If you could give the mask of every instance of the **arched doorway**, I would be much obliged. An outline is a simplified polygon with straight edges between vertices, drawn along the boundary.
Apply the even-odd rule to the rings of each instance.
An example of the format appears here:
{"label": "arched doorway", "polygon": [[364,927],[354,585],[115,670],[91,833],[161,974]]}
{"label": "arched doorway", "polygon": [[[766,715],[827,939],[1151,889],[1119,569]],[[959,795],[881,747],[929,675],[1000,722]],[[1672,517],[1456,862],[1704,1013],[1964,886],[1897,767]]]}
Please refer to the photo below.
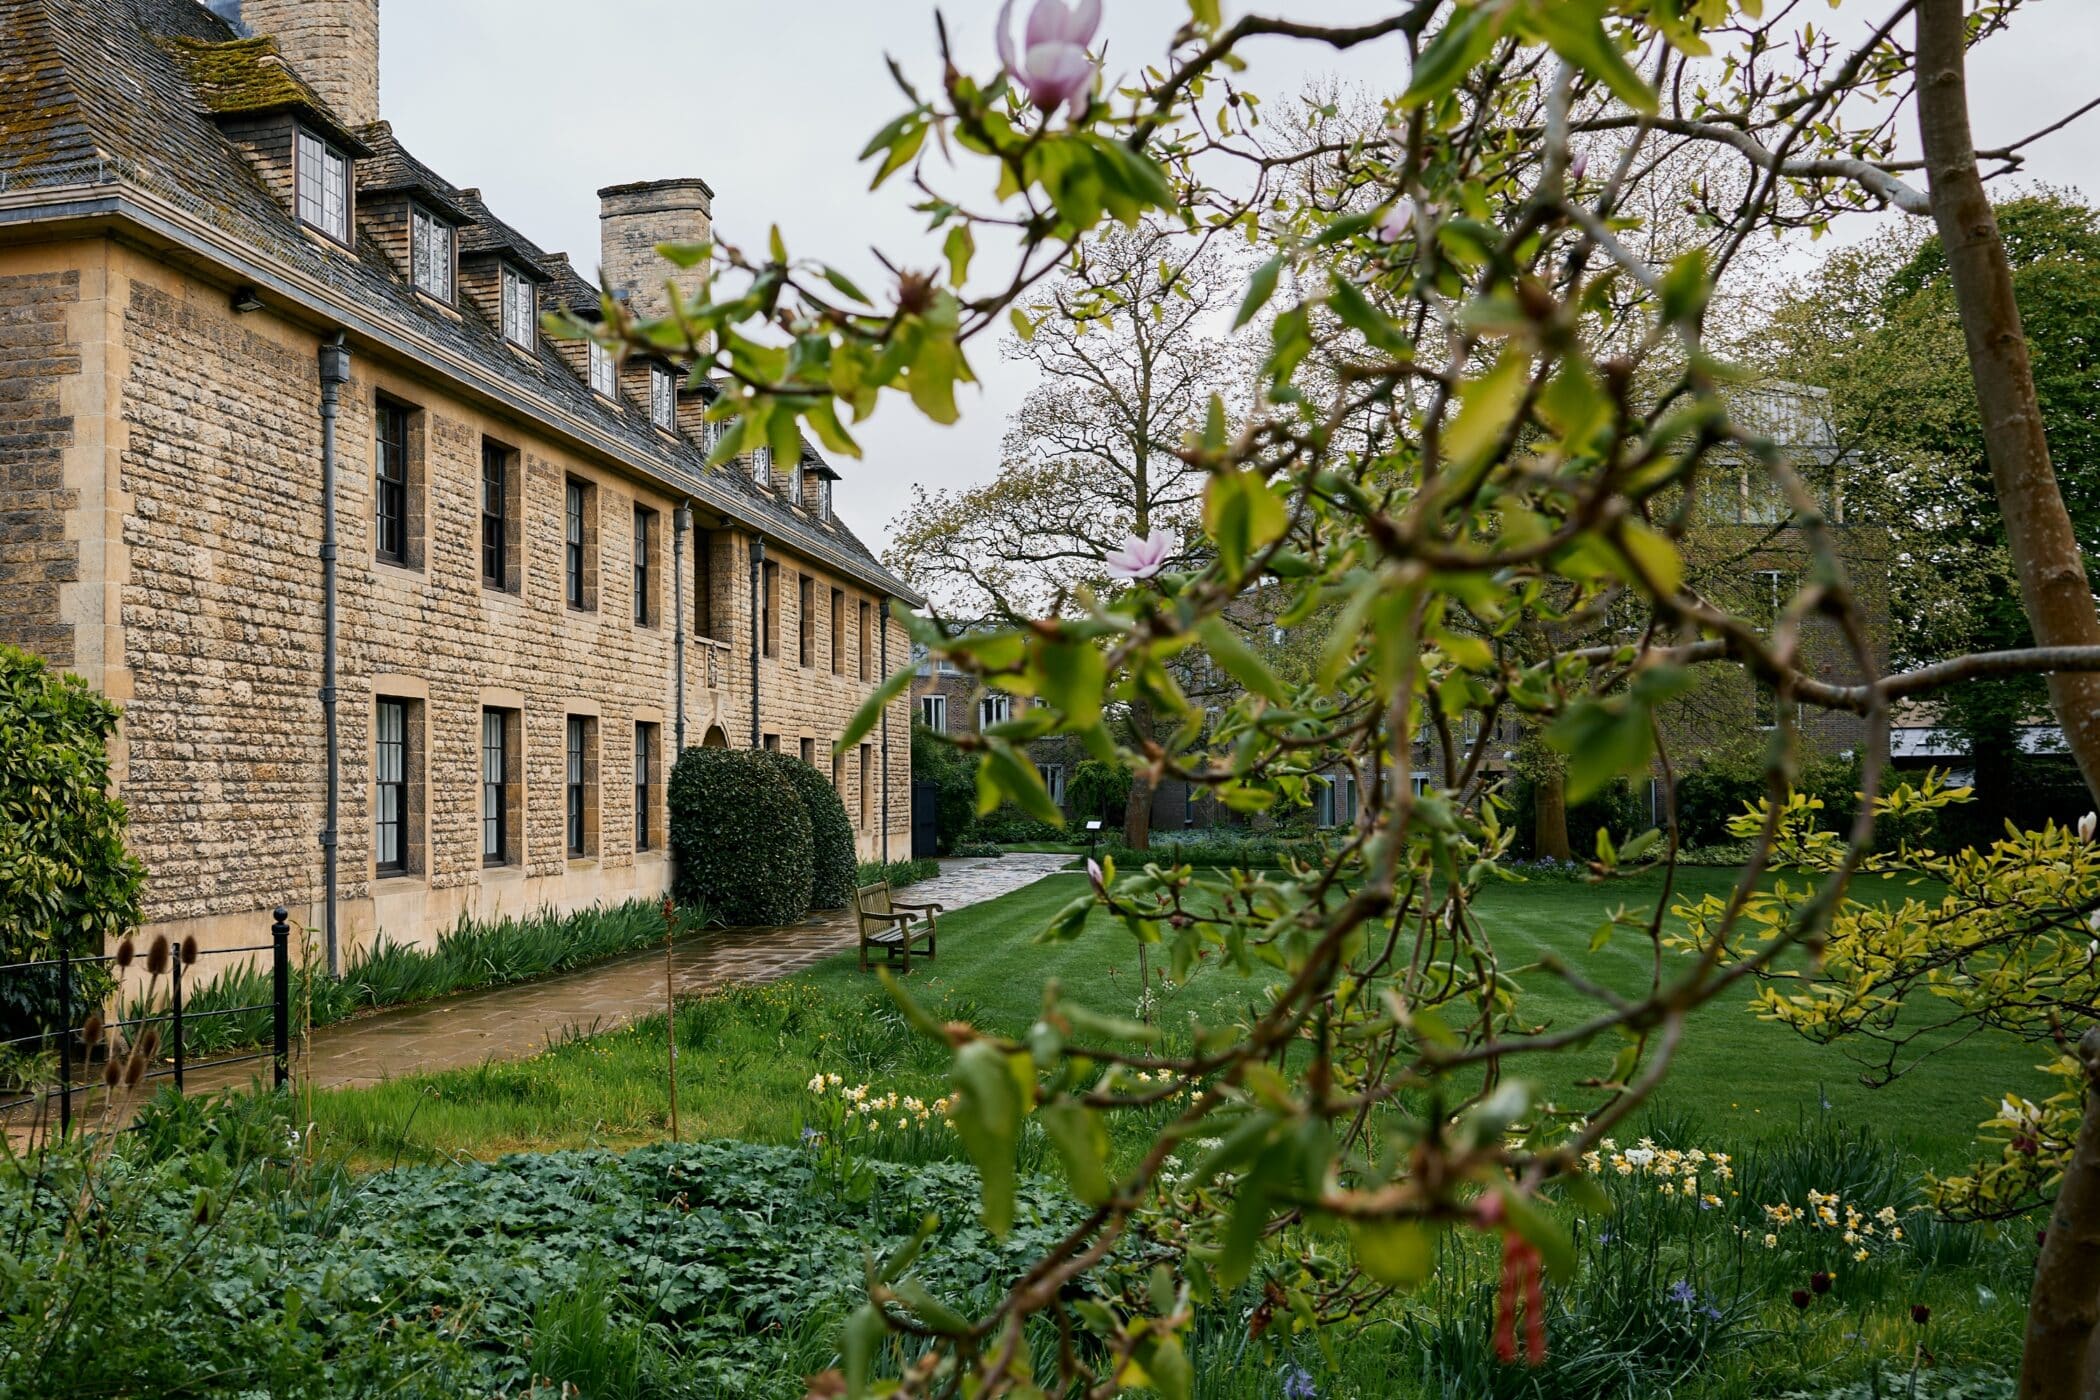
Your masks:
{"label": "arched doorway", "polygon": [[725,731],[718,725],[710,725],[703,739],[703,747],[720,749],[729,747]]}

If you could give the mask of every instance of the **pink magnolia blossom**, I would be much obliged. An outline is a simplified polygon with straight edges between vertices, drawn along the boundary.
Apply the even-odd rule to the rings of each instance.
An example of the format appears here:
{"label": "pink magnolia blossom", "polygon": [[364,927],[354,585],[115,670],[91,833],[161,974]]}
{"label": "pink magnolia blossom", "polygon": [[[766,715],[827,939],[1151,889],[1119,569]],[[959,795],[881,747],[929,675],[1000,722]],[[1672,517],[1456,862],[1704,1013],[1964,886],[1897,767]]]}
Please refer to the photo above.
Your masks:
{"label": "pink magnolia blossom", "polygon": [[1087,862],[1087,870],[1091,884],[1097,889],[1103,888],[1105,884],[1105,877],[1103,868],[1098,862],[1090,858]]}
{"label": "pink magnolia blossom", "polygon": [[1587,153],[1579,153],[1572,158],[1567,172],[1568,180],[1572,183],[1580,183],[1586,174],[1589,158]]}
{"label": "pink magnolia blossom", "polygon": [[1381,243],[1392,245],[1413,232],[1414,207],[1410,199],[1400,198],[1381,217],[1376,227],[1376,235]]}
{"label": "pink magnolia blossom", "polygon": [[1065,105],[1074,121],[1083,116],[1090,100],[1097,63],[1087,50],[1100,25],[1102,0],[1037,0],[1026,21],[1023,50],[1017,57],[1010,20],[1015,0],[1004,0],[997,21],[997,47],[1007,72],[1038,108],[1048,112]]}
{"label": "pink magnolia blossom", "polygon": [[1149,536],[1129,535],[1120,550],[1110,551],[1105,557],[1105,562],[1112,576],[1122,580],[1135,581],[1153,578],[1163,570],[1167,561],[1178,548],[1178,539],[1172,530],[1161,530]]}

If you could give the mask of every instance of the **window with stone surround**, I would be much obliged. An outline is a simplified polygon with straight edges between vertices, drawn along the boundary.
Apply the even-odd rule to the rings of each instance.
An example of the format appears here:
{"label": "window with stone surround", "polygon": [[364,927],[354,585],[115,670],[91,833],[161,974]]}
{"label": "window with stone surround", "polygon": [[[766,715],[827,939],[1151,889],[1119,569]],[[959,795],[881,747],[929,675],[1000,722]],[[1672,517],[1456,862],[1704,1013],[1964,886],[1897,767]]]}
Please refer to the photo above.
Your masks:
{"label": "window with stone surround", "polygon": [[598,802],[598,763],[597,720],[592,716],[571,715],[566,718],[564,779],[565,793],[565,847],[569,858],[588,858],[596,853]]}
{"label": "window with stone surround", "polygon": [[635,849],[639,852],[653,850],[657,844],[655,815],[659,785],[659,727],[656,723],[639,722],[635,725],[634,778]]}
{"label": "window with stone surround", "polygon": [[653,627],[659,622],[660,608],[656,599],[657,555],[659,548],[658,512],[637,504],[633,514],[633,620],[637,626]]}
{"label": "window with stone surround", "polygon": [[674,431],[676,427],[676,398],[675,375],[669,368],[653,364],[650,368],[650,417],[655,426],[668,431]]}
{"label": "window with stone surround", "polygon": [[800,665],[806,669],[815,665],[815,631],[817,616],[815,597],[816,580],[806,572],[799,575],[798,604],[798,648]]}
{"label": "window with stone surround", "polygon": [[350,214],[350,160],[342,151],[318,135],[303,128],[298,132],[296,162],[297,212],[299,220],[339,242],[348,242]]}
{"label": "window with stone surround", "polygon": [[446,303],[453,301],[455,240],[452,226],[419,206],[411,206],[411,263],[413,284],[418,290]]}
{"label": "window with stone surround", "polygon": [[536,284],[518,268],[505,264],[502,269],[500,282],[501,292],[502,332],[506,340],[528,350],[535,348],[537,319]]}
{"label": "window with stone surround", "polygon": [[421,783],[420,701],[408,698],[380,696],[375,699],[372,739],[372,815],[374,872],[380,876],[408,875],[420,869]]}
{"label": "window with stone surround", "polygon": [[521,718],[515,709],[486,708],[482,711],[481,750],[481,852],[485,867],[520,863],[516,841],[522,829],[522,762],[520,752]]}
{"label": "window with stone surround", "polygon": [[522,512],[522,467],[518,451],[486,438],[482,445],[481,502],[481,557],[483,585],[489,589],[516,593],[520,586],[520,532]]}
{"label": "window with stone surround", "polygon": [[612,350],[595,339],[588,343],[590,387],[598,394],[608,399],[616,399],[618,395],[618,373],[617,360]]}
{"label": "window with stone surround", "polygon": [[720,640],[724,639],[717,629],[717,603],[714,567],[714,547],[716,532],[696,529],[693,534],[693,629],[696,637]]}
{"label": "window with stone surround", "polygon": [[845,597],[843,590],[834,588],[830,592],[830,659],[832,673],[844,675],[845,634],[846,620]]}
{"label": "window with stone surround", "polygon": [[832,756],[832,785],[843,803],[846,794],[845,779],[845,759],[843,753],[835,750]]}
{"label": "window with stone surround", "polygon": [[779,585],[780,568],[777,563],[771,560],[763,562],[760,605],[761,609],[762,654],[768,658],[777,658],[779,649],[778,644]]}
{"label": "window with stone surround", "polygon": [[763,734],[763,747],[767,752],[780,752],[780,735],[773,733]]}
{"label": "window with stone surround", "polygon": [[811,767],[815,767],[816,753],[816,741],[810,737],[802,737],[799,744],[800,757],[803,762]]}
{"label": "window with stone surround", "polygon": [[597,491],[591,483],[574,477],[565,478],[563,527],[564,553],[564,597],[569,609],[590,611],[597,608]]}
{"label": "window with stone surround", "polygon": [[859,603],[859,663],[858,678],[862,681],[870,681],[872,669],[873,637],[872,605],[864,600]]}
{"label": "window with stone surround", "polygon": [[870,829],[874,823],[873,744],[864,743],[859,746],[858,758],[859,780],[859,826],[864,831]]}
{"label": "window with stone surround", "polygon": [[948,699],[945,695],[932,694],[920,697],[921,721],[925,727],[937,733],[947,733],[947,717]]}
{"label": "window with stone surround", "polygon": [[420,431],[415,408],[381,396],[375,400],[374,496],[374,555],[381,560],[406,567],[421,567],[421,496]]}
{"label": "window with stone surround", "polygon": [[772,484],[773,454],[770,446],[762,445],[753,449],[751,456],[751,468],[753,479],[757,484],[770,488]]}
{"label": "window with stone surround", "polygon": [[1011,697],[1001,692],[984,696],[979,703],[979,730],[1008,722],[1011,716]]}

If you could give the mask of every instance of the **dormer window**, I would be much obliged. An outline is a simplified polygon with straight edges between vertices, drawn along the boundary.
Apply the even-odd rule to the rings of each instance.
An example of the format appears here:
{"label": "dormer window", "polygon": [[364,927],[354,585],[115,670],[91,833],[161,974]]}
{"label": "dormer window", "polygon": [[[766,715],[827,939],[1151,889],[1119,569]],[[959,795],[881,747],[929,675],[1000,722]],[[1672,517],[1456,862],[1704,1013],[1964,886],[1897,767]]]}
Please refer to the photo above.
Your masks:
{"label": "dormer window", "polygon": [[533,281],[514,267],[505,265],[501,279],[502,329],[505,340],[529,350],[536,346],[536,287]]}
{"label": "dormer window", "polygon": [[609,399],[616,398],[618,393],[618,379],[616,359],[611,349],[598,341],[589,341],[589,364],[590,386],[598,394]]}
{"label": "dormer window", "polygon": [[832,518],[832,479],[828,476],[820,475],[818,479],[817,496],[817,512],[819,520],[828,521]]}
{"label": "dormer window", "polygon": [[807,468],[805,463],[798,459],[792,471],[793,503],[798,506],[804,505],[806,501]]}
{"label": "dormer window", "polygon": [[650,371],[650,414],[652,422],[658,427],[668,431],[676,428],[676,397],[675,374],[663,365],[652,365]]}
{"label": "dormer window", "polygon": [[411,211],[412,279],[416,289],[448,304],[453,298],[454,235],[451,225],[419,207],[413,207]]}
{"label": "dormer window", "polygon": [[760,446],[753,449],[752,457],[752,468],[753,478],[758,484],[770,486],[772,481],[773,457],[771,446]]}
{"label": "dormer window", "polygon": [[349,194],[350,162],[343,152],[310,131],[301,128],[297,140],[297,214],[299,219],[337,241],[347,242],[349,233]]}

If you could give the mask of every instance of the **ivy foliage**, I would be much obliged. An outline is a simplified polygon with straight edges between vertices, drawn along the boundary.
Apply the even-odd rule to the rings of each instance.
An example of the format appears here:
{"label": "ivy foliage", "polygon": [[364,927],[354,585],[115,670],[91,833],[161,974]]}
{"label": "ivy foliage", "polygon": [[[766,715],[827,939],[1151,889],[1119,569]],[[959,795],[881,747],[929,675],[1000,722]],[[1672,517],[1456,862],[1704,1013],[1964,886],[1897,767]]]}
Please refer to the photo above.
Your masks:
{"label": "ivy foliage", "polygon": [[[0,963],[46,960],[63,948],[73,955],[96,954],[137,925],[144,871],[124,846],[126,810],[111,794],[107,744],[117,729],[118,710],[75,676],[54,672],[42,659],[0,642]],[[56,976],[25,974],[0,977],[0,1041],[56,1024]],[[92,973],[76,995],[76,1006],[88,1004],[95,988]]]}
{"label": "ivy foliage", "polygon": [[710,922],[733,927],[780,925],[798,921],[810,907],[815,868],[815,847],[810,817],[798,789],[772,756],[761,751],[690,747],[675,762],[668,786],[669,828],[675,867],[674,893],[681,904],[701,909]]}

